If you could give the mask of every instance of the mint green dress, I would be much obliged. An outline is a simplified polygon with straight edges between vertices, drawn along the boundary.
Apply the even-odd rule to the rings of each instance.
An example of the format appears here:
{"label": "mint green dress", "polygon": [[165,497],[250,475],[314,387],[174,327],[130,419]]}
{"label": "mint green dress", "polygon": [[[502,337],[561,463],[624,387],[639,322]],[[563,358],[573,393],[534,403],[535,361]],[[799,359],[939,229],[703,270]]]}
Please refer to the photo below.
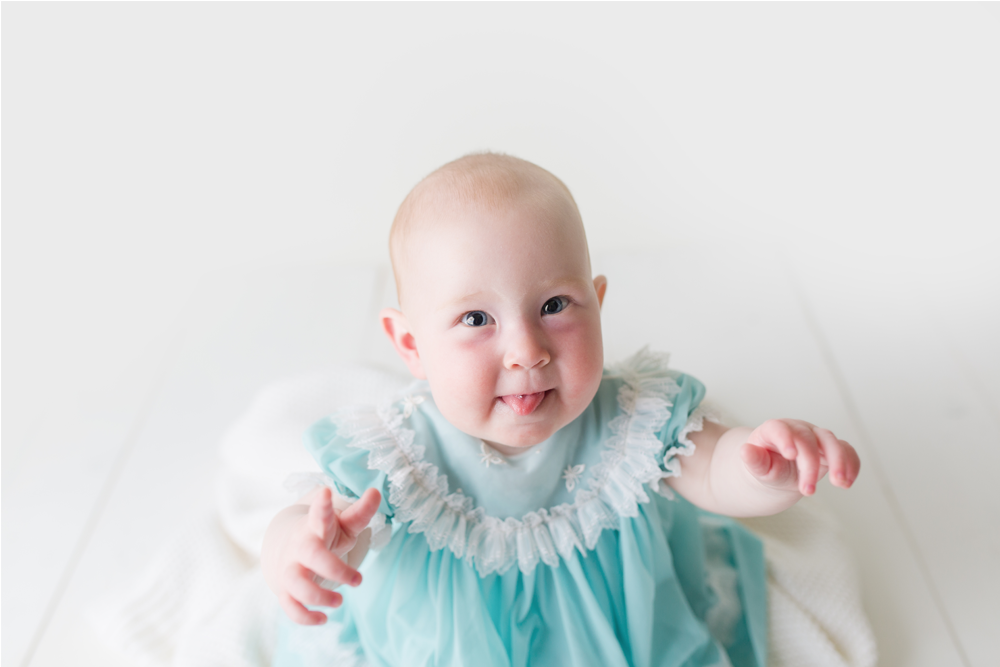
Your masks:
{"label": "mint green dress", "polygon": [[449,424],[436,408],[426,382],[418,382],[390,405],[346,409],[310,428],[305,443],[338,493],[351,498],[376,487],[384,499],[373,523],[373,546],[361,568],[365,582],[357,588],[342,587],[343,606],[325,610],[330,620],[323,626],[299,626],[282,619],[274,667],[427,665],[521,667],[540,665],[765,667],[767,652],[767,611],[764,561],[761,542],[732,519],[703,512],[669,490],[664,480],[680,472],[677,457],[694,451],[687,433],[701,428],[703,387],[697,380],[667,368],[666,356],[644,351],[605,373],[595,399],[577,419],[526,453],[507,458]]}

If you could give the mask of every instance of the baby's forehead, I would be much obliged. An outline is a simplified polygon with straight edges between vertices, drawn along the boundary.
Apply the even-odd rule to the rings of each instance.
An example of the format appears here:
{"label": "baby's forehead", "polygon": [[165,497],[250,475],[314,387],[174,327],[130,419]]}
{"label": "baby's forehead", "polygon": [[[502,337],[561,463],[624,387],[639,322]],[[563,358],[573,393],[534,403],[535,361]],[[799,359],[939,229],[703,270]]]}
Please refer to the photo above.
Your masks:
{"label": "baby's forehead", "polygon": [[[466,196],[440,189],[433,197],[428,197],[418,209],[414,211],[403,234],[399,238],[401,254],[416,246],[427,248],[459,239],[469,248],[482,244],[514,242],[518,245],[543,243],[578,235],[581,239],[585,239],[582,223],[574,202],[555,188],[525,188],[502,198],[491,192],[486,196]],[[406,256],[415,262],[420,257],[407,252]]]}
{"label": "baby's forehead", "polygon": [[562,182],[546,170],[519,159],[495,155],[477,155],[464,158],[443,167],[426,178],[411,191],[398,212],[390,236],[390,248],[396,282],[401,296],[410,273],[440,259],[439,254],[432,251],[437,244],[460,237],[471,251],[481,250],[484,245],[499,242],[516,229],[518,243],[538,243],[547,241],[557,247],[583,253],[589,267],[589,257],[581,218],[572,195]]}
{"label": "baby's forehead", "polygon": [[549,172],[531,163],[504,156],[471,156],[446,165],[423,180],[410,195],[419,208],[436,209],[473,208],[497,213],[528,202],[538,205],[568,203],[575,209],[575,203],[569,191],[561,181]]}

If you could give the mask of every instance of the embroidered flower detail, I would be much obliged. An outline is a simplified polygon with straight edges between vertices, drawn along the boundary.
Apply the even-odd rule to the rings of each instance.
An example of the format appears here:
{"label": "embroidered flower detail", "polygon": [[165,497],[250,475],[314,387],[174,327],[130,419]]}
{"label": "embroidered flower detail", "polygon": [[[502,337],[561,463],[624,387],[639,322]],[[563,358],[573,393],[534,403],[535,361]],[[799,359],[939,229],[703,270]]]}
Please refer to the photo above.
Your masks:
{"label": "embroidered flower detail", "polygon": [[507,462],[494,450],[490,448],[486,445],[485,441],[481,441],[482,448],[481,446],[482,453],[481,460],[484,465],[488,468],[491,464],[502,465],[506,465]]}
{"label": "embroidered flower detail", "polygon": [[403,408],[403,417],[408,418],[411,416],[417,405],[424,402],[424,397],[420,395],[408,395],[402,400]]}
{"label": "embroidered flower detail", "polygon": [[567,466],[567,467],[562,476],[566,481],[566,486],[568,491],[573,491],[578,481],[582,475],[585,469],[585,464],[579,464],[575,466]]}

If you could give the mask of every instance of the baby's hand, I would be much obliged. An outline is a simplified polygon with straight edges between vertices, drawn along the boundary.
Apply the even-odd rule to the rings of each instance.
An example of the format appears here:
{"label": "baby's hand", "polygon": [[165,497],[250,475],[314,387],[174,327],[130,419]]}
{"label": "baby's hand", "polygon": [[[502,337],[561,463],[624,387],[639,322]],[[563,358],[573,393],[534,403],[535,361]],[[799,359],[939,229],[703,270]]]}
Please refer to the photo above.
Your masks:
{"label": "baby's hand", "polygon": [[829,471],[832,485],[848,489],[857,477],[860,467],[860,461],[855,449],[845,441],[837,439],[831,431],[817,427],[805,421],[791,419],[768,420],[752,432],[740,450],[741,457],[749,472],[762,483],[770,487],[790,491],[796,490],[803,495],[813,495],[819,480]]}
{"label": "baby's hand", "polygon": [[319,585],[323,579],[339,584],[360,585],[362,576],[340,558],[351,550],[377,510],[380,502],[380,493],[372,488],[348,508],[339,513],[334,509],[330,490],[324,487],[312,500],[307,514],[303,513],[293,518],[287,541],[279,553],[276,565],[277,575],[272,586],[282,608],[294,623],[310,625],[326,622],[326,617],[322,612],[308,610],[305,605],[335,607],[342,603],[342,595]]}

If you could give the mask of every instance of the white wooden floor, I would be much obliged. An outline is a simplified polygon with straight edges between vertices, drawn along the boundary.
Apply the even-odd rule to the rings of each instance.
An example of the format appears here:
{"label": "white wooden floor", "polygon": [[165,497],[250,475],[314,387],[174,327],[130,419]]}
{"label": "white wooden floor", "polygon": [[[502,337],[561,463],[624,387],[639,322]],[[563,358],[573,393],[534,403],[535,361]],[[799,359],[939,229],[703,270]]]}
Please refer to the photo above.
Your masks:
{"label": "white wooden floor", "polygon": [[[992,666],[1000,664],[1000,500],[994,481],[1000,466],[1000,326],[995,285],[984,284],[979,293],[912,284],[894,291],[892,280],[860,260],[848,270],[832,257],[762,249],[681,247],[666,253],[595,257],[595,269],[610,278],[604,314],[607,359],[621,359],[645,344],[673,353],[673,365],[704,380],[710,395],[744,423],[753,424],[772,416],[795,416],[827,426],[857,446],[864,465],[857,486],[848,493],[825,485],[819,497],[838,514],[860,567],[867,609],[879,640],[882,666]],[[54,411],[15,463],[5,461],[3,496],[4,567],[2,664],[6,667],[124,664],[95,639],[84,618],[91,601],[134,577],[169,536],[211,508],[216,444],[260,386],[282,376],[350,360],[365,360],[402,369],[377,327],[376,312],[395,299],[388,267],[308,267],[278,268],[207,280],[178,327],[172,344],[154,351],[112,390]]]}

